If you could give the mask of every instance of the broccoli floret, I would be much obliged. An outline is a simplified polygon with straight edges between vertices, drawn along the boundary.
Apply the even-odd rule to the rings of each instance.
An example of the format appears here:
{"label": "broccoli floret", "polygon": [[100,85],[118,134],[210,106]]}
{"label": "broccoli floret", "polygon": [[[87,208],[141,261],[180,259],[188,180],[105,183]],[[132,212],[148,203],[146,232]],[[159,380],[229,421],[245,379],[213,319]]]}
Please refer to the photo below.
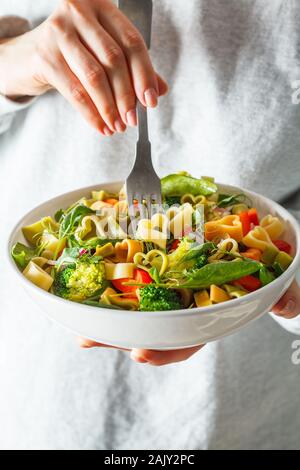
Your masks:
{"label": "broccoli floret", "polygon": [[155,284],[150,284],[140,289],[139,293],[140,297],[140,311],[154,311],[173,310],[177,310],[182,308],[182,303],[179,295],[176,291],[162,287],[156,287]]}
{"label": "broccoli floret", "polygon": [[169,206],[170,207],[177,204],[181,205],[181,197],[175,196],[169,196],[164,198],[166,199],[164,200],[165,204]]}
{"label": "broccoli floret", "polygon": [[105,270],[104,263],[101,261],[97,263],[91,262],[88,259],[83,261],[79,261],[74,265],[69,266],[57,272],[54,281],[54,293],[62,297],[75,301],[81,301],[93,296],[102,288],[105,280]]}
{"label": "broccoli floret", "polygon": [[57,295],[64,298],[68,298],[69,290],[67,286],[68,282],[76,267],[76,266],[77,265],[73,264],[65,267],[56,272],[54,279],[53,286],[53,292]]}

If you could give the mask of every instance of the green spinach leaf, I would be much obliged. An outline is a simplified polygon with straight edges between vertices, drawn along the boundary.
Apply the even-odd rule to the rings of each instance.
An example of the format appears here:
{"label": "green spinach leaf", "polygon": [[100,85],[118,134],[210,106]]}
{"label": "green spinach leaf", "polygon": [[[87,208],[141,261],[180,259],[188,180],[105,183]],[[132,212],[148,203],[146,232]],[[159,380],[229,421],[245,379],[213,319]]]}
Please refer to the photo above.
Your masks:
{"label": "green spinach leaf", "polygon": [[197,289],[207,288],[213,284],[220,285],[236,280],[244,276],[252,274],[258,271],[261,267],[261,263],[246,260],[244,261],[232,261],[207,264],[203,267],[189,274],[187,273],[189,279],[177,287],[184,288],[182,287]]}

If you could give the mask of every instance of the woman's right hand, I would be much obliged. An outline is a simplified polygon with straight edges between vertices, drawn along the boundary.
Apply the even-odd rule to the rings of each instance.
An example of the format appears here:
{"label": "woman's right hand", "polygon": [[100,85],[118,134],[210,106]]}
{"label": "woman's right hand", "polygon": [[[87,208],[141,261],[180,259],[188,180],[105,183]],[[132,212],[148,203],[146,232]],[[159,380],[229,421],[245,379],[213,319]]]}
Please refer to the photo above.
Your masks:
{"label": "woman's right hand", "polygon": [[145,106],[155,107],[159,96],[167,93],[167,84],[154,70],[145,44],[139,32],[110,0],[63,0],[58,7],[44,23],[26,34],[4,42],[0,46],[0,93],[12,98],[39,95],[52,88],[56,89],[85,117],[88,122],[105,135],[112,135],[115,131],[122,132],[126,129],[126,125],[136,126],[136,98]]}

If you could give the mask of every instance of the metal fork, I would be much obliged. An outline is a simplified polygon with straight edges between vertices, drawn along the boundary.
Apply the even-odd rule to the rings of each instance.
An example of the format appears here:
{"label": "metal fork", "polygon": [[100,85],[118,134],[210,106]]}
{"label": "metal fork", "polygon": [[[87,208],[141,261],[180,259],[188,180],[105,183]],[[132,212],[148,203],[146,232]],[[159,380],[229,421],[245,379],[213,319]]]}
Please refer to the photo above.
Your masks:
{"label": "metal fork", "polygon": [[[143,203],[148,215],[152,213],[152,204],[161,205],[162,201],[161,194],[161,182],[153,167],[151,155],[151,144],[148,137],[148,132],[147,109],[138,101],[137,105],[138,139],[136,145],[136,153],[134,165],[125,183],[128,207],[130,217],[135,216],[135,210],[134,201],[137,201],[139,209]],[[148,48],[150,48],[151,38],[152,12],[152,0],[119,0],[119,7],[122,11],[135,25],[141,33]]]}

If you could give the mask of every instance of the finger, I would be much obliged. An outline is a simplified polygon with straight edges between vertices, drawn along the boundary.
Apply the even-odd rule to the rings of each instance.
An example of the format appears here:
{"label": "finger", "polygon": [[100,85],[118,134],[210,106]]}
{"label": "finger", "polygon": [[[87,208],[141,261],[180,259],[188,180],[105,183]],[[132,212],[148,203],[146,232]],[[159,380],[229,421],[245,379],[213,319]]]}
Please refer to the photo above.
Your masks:
{"label": "finger", "polygon": [[92,12],[88,11],[85,6],[78,2],[70,3],[71,10],[76,28],[85,44],[97,60],[99,64],[102,64],[106,74],[110,88],[110,92],[113,103],[114,110],[118,110],[118,117],[115,118],[114,128],[120,132],[124,131],[126,127],[124,124],[133,125],[136,96],[132,84],[125,56],[117,43],[110,36],[99,23]]}
{"label": "finger", "polygon": [[108,345],[101,343],[96,342],[92,340],[82,337],[77,337],[76,340],[80,347],[84,349],[88,349],[96,347],[99,348],[109,348],[121,350],[126,351],[128,351],[128,349],[122,348],[118,348],[114,346]]}
{"label": "finger", "polygon": [[101,8],[98,13],[100,22],[104,28],[109,34],[119,45],[124,52],[128,63],[136,96],[144,106],[154,107],[157,105],[158,93],[158,80],[150,59],[146,45],[140,33],[132,24],[125,15],[122,14],[118,8],[109,1],[103,1]]}
{"label": "finger", "polygon": [[292,319],[300,314],[300,288],[296,281],[294,281],[288,290],[275,306],[272,308],[273,313],[284,318],[288,319]]}
{"label": "finger", "polygon": [[205,345],[200,345],[194,347],[178,350],[164,351],[160,351],[140,349],[132,349],[130,356],[135,362],[141,362],[148,363],[152,365],[158,366],[185,361],[202,348]]}
{"label": "finger", "polygon": [[167,82],[158,74],[156,74],[157,78],[158,86],[158,90],[159,96],[162,96],[168,93],[168,89],[169,89]]}
{"label": "finger", "polygon": [[70,103],[75,109],[79,111],[86,120],[96,129],[106,136],[111,136],[113,133],[102,119],[97,109],[86,91],[78,79],[70,69],[62,56],[57,55],[55,59],[53,59],[53,64],[48,66],[47,74],[49,83],[61,93]]}
{"label": "finger", "polygon": [[103,120],[112,131],[124,132],[126,127],[120,118],[115,102],[109,82],[104,69],[100,64],[80,41],[74,31],[68,34],[59,33],[57,38],[58,44],[67,64],[74,74],[80,81],[92,100]]}
{"label": "finger", "polygon": [[136,101],[136,97],[126,59],[121,48],[96,20],[93,16],[87,16],[85,12],[80,13],[77,7],[74,17],[74,22],[78,31],[84,39],[85,44],[103,67],[107,76],[111,89],[114,101],[114,105],[117,109],[120,116],[125,124],[136,125],[136,117],[135,113]]}

